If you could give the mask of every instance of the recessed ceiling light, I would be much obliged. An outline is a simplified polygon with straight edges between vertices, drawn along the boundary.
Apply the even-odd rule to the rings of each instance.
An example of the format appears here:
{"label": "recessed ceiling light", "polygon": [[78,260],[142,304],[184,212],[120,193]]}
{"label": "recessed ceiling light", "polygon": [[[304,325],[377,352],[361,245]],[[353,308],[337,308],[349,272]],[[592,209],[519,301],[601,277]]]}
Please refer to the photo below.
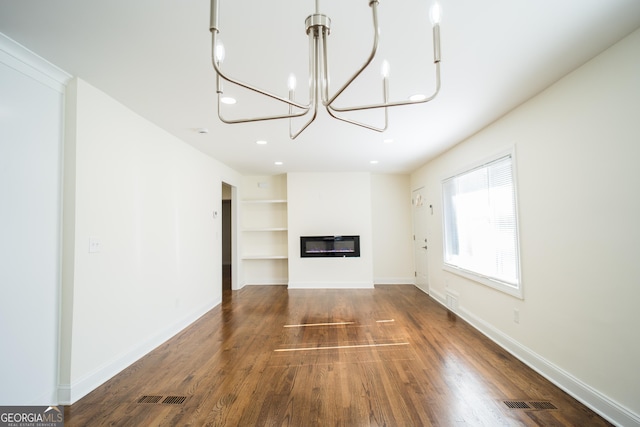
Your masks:
{"label": "recessed ceiling light", "polygon": [[281,161],[277,161],[273,163],[278,166],[283,165],[283,162]]}
{"label": "recessed ceiling light", "polygon": [[223,97],[219,100],[223,103],[226,104],[231,105],[236,103],[236,99],[231,97]]}
{"label": "recessed ceiling light", "polygon": [[258,145],[266,145],[268,142],[265,140],[257,140],[256,143]]}
{"label": "recessed ceiling light", "polygon": [[374,165],[379,163],[378,160],[372,160],[371,159],[370,164]]}
{"label": "recessed ceiling light", "polygon": [[415,94],[411,96],[410,95],[409,100],[414,101],[422,101],[426,99],[426,96],[423,94]]}

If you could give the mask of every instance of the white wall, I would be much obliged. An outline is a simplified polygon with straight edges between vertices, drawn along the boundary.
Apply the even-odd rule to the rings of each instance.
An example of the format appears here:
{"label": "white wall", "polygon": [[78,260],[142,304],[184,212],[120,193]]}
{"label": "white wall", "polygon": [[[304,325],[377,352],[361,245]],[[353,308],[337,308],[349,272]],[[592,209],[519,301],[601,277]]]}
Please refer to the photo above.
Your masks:
{"label": "white wall", "polygon": [[[221,211],[221,181],[236,185],[239,177],[236,173],[165,132],[82,80],[76,79],[69,84],[66,101],[65,194],[63,286],[64,290],[62,326],[60,400],[64,403],[74,402],[189,324],[221,301],[221,215],[214,219],[213,211]],[[102,246],[99,253],[89,253],[90,238],[97,238]]]}
{"label": "white wall", "polygon": [[[372,222],[371,215],[371,179],[369,173],[291,173],[287,175],[288,213],[289,288],[369,288],[373,286]],[[361,256],[348,258],[301,258],[299,237],[309,235],[360,235]]]}
{"label": "white wall", "polygon": [[61,223],[62,129],[64,84],[70,77],[0,33],[0,347],[0,405],[45,405],[56,404],[57,368],[61,249],[60,227]]}
{"label": "white wall", "polygon": [[[640,236],[640,176],[638,165],[640,152],[640,30],[631,35],[519,108],[412,174],[412,187],[427,183],[428,203],[434,206],[434,220],[429,223],[431,235],[440,237],[429,252],[431,294],[442,301],[448,287],[459,293],[460,314],[496,340],[602,414],[622,425],[640,425],[640,337],[639,333],[640,265],[638,261]],[[442,228],[441,179],[501,149],[516,146],[524,300],[520,300],[442,270]],[[514,308],[520,311],[520,324],[513,321]]]}
{"label": "white wall", "polygon": [[411,284],[415,283],[412,237],[413,233],[412,224],[410,181],[410,175],[371,174],[371,191],[372,205],[371,209],[373,236],[373,264],[374,284]]}

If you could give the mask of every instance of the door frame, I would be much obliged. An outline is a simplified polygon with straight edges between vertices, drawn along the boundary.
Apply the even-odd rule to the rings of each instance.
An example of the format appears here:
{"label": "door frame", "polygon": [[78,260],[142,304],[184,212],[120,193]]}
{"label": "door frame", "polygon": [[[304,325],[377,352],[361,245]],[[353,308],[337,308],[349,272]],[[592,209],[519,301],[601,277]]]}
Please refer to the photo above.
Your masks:
{"label": "door frame", "polygon": [[[414,265],[415,285],[424,292],[428,294],[430,290],[429,275],[428,251],[423,253],[422,245],[427,246],[432,243],[427,241],[428,219],[427,203],[424,196],[426,186],[424,185],[413,189],[411,193],[412,209],[413,243]],[[424,287],[418,277],[418,260],[424,256],[425,268]],[[425,242],[418,242],[417,239],[423,239],[417,236],[419,228],[418,223],[419,218],[424,222],[421,226],[424,233]],[[424,212],[424,215],[418,215],[418,212]],[[416,194],[420,194],[421,198],[419,200]],[[422,206],[421,210],[417,209]]]}

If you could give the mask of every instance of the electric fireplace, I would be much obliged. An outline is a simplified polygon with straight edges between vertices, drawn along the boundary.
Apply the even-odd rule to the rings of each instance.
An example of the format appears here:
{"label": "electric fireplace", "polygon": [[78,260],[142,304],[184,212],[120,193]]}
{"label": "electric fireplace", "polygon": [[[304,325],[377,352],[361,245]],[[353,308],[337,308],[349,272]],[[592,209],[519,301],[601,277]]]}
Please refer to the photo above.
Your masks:
{"label": "electric fireplace", "polygon": [[359,236],[352,235],[350,236],[300,236],[300,257],[360,257],[360,251]]}

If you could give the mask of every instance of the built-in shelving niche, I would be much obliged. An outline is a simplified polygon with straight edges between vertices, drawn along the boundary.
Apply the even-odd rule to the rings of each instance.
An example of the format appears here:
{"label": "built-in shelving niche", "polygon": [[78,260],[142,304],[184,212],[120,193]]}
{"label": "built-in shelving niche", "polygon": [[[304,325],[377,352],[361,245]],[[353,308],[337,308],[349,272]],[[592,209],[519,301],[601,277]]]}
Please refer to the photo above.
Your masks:
{"label": "built-in shelving niche", "polygon": [[280,175],[271,177],[247,177],[245,183],[246,197],[242,202],[242,209],[241,224],[243,244],[242,256],[245,284],[288,284],[288,231],[286,189],[286,175]]}

